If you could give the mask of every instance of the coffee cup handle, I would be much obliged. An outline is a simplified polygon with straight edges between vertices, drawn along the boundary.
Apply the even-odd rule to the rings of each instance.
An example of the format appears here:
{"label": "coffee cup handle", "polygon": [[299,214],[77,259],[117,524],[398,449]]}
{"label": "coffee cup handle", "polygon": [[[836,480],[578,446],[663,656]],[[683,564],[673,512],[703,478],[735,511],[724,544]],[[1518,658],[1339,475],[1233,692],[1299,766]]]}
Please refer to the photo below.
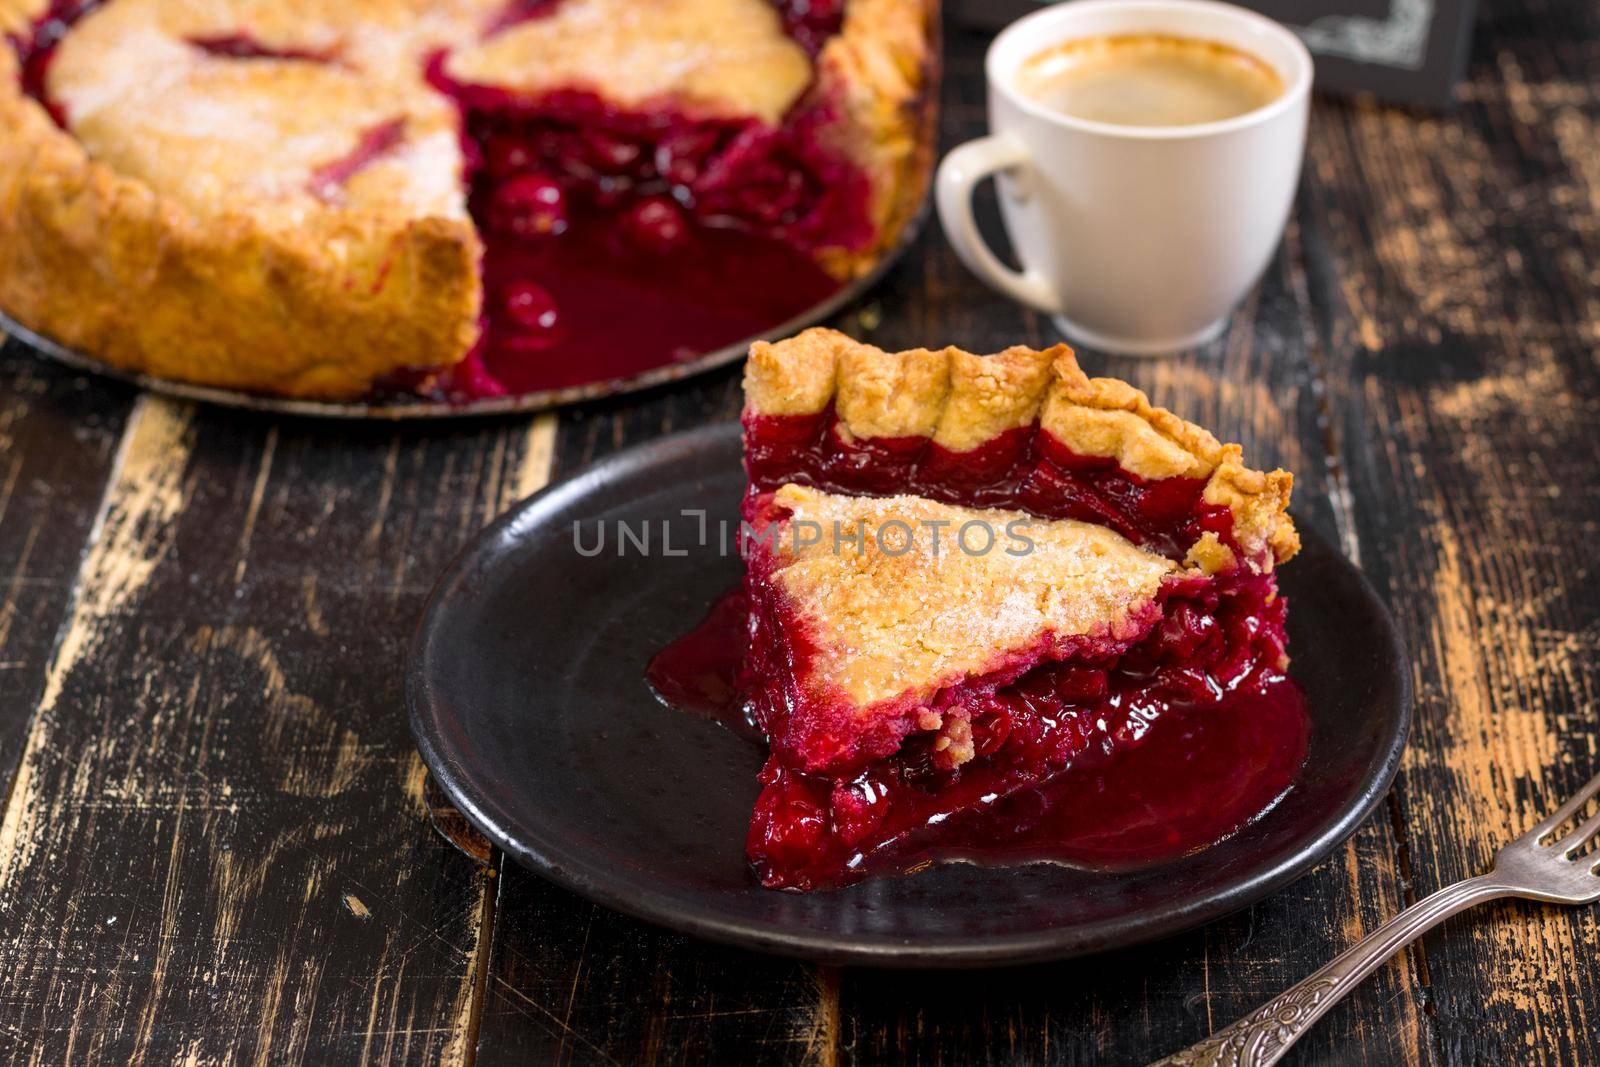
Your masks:
{"label": "coffee cup handle", "polygon": [[970,270],[1000,292],[1036,310],[1053,316],[1062,312],[1054,286],[1037,272],[1012,270],[995,256],[978,230],[972,207],[972,194],[977,184],[994,174],[1028,164],[1031,158],[1026,147],[1014,138],[1002,132],[970,141],[955,148],[941,161],[936,178],[936,204],[942,227],[959,258]]}

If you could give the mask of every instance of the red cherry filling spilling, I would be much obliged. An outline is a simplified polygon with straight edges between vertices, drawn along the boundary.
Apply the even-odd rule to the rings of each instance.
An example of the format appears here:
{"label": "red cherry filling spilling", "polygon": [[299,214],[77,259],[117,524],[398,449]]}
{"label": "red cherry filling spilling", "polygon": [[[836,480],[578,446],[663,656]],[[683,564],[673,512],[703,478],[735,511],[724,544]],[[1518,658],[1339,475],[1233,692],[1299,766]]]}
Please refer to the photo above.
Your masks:
{"label": "red cherry filling spilling", "polygon": [[[1239,565],[1215,575],[1169,578],[1153,605],[1130,618],[1137,630],[1125,641],[1103,636],[1043,645],[1024,669],[1009,665],[937,692],[913,725],[896,712],[864,721],[853,706],[800,698],[796,687],[815,644],[770,577],[772,560],[759,541],[746,541],[746,582],[740,594],[719,604],[701,628],[662,651],[650,668],[651,685],[668,703],[719,716],[739,728],[753,722],[772,743],[746,845],[752,865],[766,886],[806,890],[845,885],[872,874],[909,870],[943,857],[1003,863],[1043,859],[1108,867],[1158,862],[1208,846],[1259,816],[1291,787],[1306,753],[1308,720],[1300,690],[1286,674],[1286,608],[1273,575]],[[1015,508],[1046,518],[1077,518],[1116,529],[1136,543],[1177,560],[1206,531],[1237,550],[1230,510],[1204,503],[1202,478],[1142,479],[1108,459],[1079,455],[1034,425],[1003,434],[974,452],[952,454],[924,439],[844,440],[831,409],[814,416],[752,417],[744,425],[749,488],[743,516],[760,530],[771,491],[790,481],[853,496],[911,493],[965,506]]]}
{"label": "red cherry filling spilling", "polygon": [[[912,733],[891,756],[824,774],[804,772],[805,754],[775,752],[764,768],[746,852],[765,886],[806,890],[847,884],[871,873],[905,869],[932,856],[981,853],[988,844],[1060,857],[1066,843],[1052,838],[1051,799],[1078,795],[1057,782],[1138,750],[1162,720],[1202,720],[1214,714],[1248,714],[1251,707],[1280,718],[1272,733],[1304,737],[1303,718],[1294,684],[1282,673],[1284,608],[1267,577],[1237,575],[1214,582],[1190,583],[1169,593],[1161,620],[1138,642],[1093,641],[1074,659],[1042,663],[1006,684],[970,683],[940,692],[930,704],[943,717],[942,730]],[[1200,840],[1182,839],[1184,850],[1209,843],[1261,812],[1287,788],[1303,756],[1303,738],[1278,752],[1240,761],[1253,777],[1242,783],[1229,768],[1215,769],[1245,803],[1204,824],[1215,832]],[[784,645],[766,642],[757,627],[744,668],[748,678],[784,677]],[[783,736],[785,727],[759,693],[753,700],[770,736]],[[966,761],[955,766],[945,752],[954,743],[968,748]],[[747,592],[753,604],[774,595],[756,582]],[[1126,859],[1141,858],[1146,848],[1140,844]]]}
{"label": "red cherry filling spilling", "polygon": [[[565,89],[528,98],[493,87],[460,84],[447,77],[442,56],[429,65],[432,84],[456,99],[464,116],[463,137],[472,171],[469,205],[485,242],[486,328],[476,364],[512,394],[630,376],[698,356],[787,322],[835,292],[839,283],[816,264],[815,248],[859,248],[871,239],[866,177],[826,144],[821,132],[833,115],[825,104],[807,104],[777,128],[753,120],[695,116],[666,107],[642,112],[615,107],[593,93]],[[553,333],[498,298],[519,281],[535,282],[551,299],[562,329]],[[439,378],[435,390],[457,400],[476,396],[453,371]]]}
{"label": "red cherry filling spilling", "polygon": [[[808,890],[844,886],[872,875],[919,869],[929,861],[956,858],[980,862],[1054,861],[1111,868],[1157,863],[1214,844],[1265,812],[1291,787],[1306,754],[1308,721],[1300,689],[1282,671],[1285,607],[1270,577],[1238,573],[1218,581],[1181,583],[1168,593],[1163,617],[1136,643],[1101,641],[1073,660],[1040,664],[1009,683],[957,687],[936,698],[946,715],[959,708],[972,759],[954,768],[939,746],[953,731],[913,733],[893,755],[830,774],[803,772],[796,761],[773,754],[764,767],[746,846],[757,876],[769,887]],[[781,649],[745,623],[753,604],[758,615],[777,611],[770,589],[756,582],[719,600],[701,626],[663,650],[648,667],[651,686],[670,706],[722,719],[739,734],[752,733],[752,685],[789,674]]]}
{"label": "red cherry filling spilling", "polygon": [[764,886],[801,890],[837,888],[870,876],[913,871],[935,861],[955,859],[991,864],[1049,861],[1107,869],[1135,867],[1169,860],[1217,843],[1265,813],[1292,785],[1306,754],[1308,721],[1299,688],[1281,675],[1263,673],[1220,698],[1198,704],[1165,702],[1147,692],[1115,693],[1098,706],[1036,700],[973,726],[993,751],[951,775],[932,770],[920,737],[903,755],[873,766],[848,782],[797,773],[774,759],[764,767],[746,852]]}

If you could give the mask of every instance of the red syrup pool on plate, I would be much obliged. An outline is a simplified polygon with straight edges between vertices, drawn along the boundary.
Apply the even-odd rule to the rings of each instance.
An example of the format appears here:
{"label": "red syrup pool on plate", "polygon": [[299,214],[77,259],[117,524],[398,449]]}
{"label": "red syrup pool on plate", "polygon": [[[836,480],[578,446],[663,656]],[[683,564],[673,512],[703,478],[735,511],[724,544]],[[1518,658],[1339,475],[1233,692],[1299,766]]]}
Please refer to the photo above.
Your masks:
{"label": "red syrup pool on plate", "polygon": [[[819,870],[808,882],[819,888],[858,881],[862,876],[914,872],[942,859],[1001,865],[1046,861],[1104,870],[1124,870],[1154,865],[1202,850],[1231,835],[1269,811],[1293,785],[1306,757],[1310,723],[1302,690],[1287,676],[1264,672],[1216,702],[1194,707],[1170,706],[1144,724],[1130,745],[1091,747],[1063,771],[1034,786],[1015,790],[974,806],[960,800],[963,789],[924,799],[921,824],[864,848],[841,879]],[[660,651],[647,667],[647,679],[660,699],[674,709],[717,719],[742,736],[759,741],[739,694],[738,674],[744,650],[745,597],[738,589],[719,597],[701,624]]]}

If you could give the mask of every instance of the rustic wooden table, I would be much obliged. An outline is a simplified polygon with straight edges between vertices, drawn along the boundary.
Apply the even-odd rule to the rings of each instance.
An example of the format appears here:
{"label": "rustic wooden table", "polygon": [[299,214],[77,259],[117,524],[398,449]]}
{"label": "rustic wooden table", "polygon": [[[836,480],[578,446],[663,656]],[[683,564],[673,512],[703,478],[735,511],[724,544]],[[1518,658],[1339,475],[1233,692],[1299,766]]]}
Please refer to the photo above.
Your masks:
{"label": "rustic wooden table", "polygon": [[[1224,338],[1203,351],[1161,363],[1084,358],[1296,473],[1299,514],[1339,538],[1394,608],[1410,644],[1418,702],[1413,743],[1388,804],[1325,864],[1275,897],[1189,935],[1088,961],[972,975],[844,971],[713,947],[612,915],[499,860],[478,866],[432,832],[400,700],[402,650],[435,573],[480,526],[516,499],[612,450],[737,412],[736,369],[641,397],[529,419],[414,426],[297,421],[177,403],[55,368],[13,341],[0,358],[0,1049],[17,1062],[132,1063],[952,1062],[1139,1062],[1190,1043],[1291,983],[1420,893],[1485,868],[1492,851],[1598,769],[1595,707],[1600,688],[1600,445],[1600,7],[1501,0],[1484,13],[1460,111],[1440,116],[1337,101],[1317,104],[1303,188],[1283,250]],[[1506,903],[1449,922],[1367,983],[1302,1042],[1300,1063],[1600,1063],[1600,913]],[[951,341],[980,349],[1051,339],[1046,323],[994,297],[960,268],[931,226],[911,255],[838,326],[889,347]],[[951,143],[983,128],[978,39],[953,36],[943,132]]]}

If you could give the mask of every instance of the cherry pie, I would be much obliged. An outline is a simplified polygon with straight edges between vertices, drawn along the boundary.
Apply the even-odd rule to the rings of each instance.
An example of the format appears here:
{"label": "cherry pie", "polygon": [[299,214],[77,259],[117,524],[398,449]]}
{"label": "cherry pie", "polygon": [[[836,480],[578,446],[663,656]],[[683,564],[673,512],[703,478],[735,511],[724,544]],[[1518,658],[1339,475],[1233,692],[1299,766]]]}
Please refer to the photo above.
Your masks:
{"label": "cherry pie", "polygon": [[[1139,747],[1169,719],[1234,714],[1293,698],[1286,674],[1285,601],[1276,594],[1275,568],[1299,549],[1287,508],[1292,475],[1246,468],[1239,449],[1157,407],[1123,381],[1087,378],[1065,346],[979,357],[956,349],[887,352],[820,328],[780,343],[754,345],[746,370],[744,538],[747,648],[740,681],[746,711],[771,744],[748,841],[748,853],[765,885],[804,889],[842,884],[913,855],[1020,838],[1047,817],[1061,779]],[[1303,735],[1288,729],[1257,743],[1302,751]]]}
{"label": "cherry pie", "polygon": [[873,267],[917,208],[930,160],[933,0],[52,0],[0,0],[0,181],[0,307],[29,327],[122,368],[223,387],[308,397],[355,398],[382,387],[471,399],[620,377],[679,361],[780,325]]}

